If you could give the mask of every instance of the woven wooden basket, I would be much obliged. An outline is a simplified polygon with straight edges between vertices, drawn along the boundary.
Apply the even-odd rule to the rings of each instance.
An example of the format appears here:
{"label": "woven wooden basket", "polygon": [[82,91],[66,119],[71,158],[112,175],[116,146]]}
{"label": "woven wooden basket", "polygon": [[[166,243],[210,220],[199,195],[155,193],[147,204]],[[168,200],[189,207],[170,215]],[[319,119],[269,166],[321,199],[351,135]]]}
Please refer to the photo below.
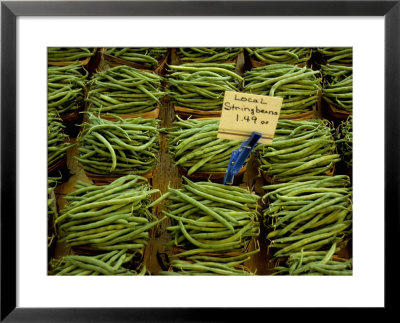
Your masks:
{"label": "woven wooden basket", "polygon": [[328,112],[330,116],[330,117],[338,119],[347,119],[351,114],[352,116],[352,112],[347,111],[339,109],[330,103],[328,105]]}

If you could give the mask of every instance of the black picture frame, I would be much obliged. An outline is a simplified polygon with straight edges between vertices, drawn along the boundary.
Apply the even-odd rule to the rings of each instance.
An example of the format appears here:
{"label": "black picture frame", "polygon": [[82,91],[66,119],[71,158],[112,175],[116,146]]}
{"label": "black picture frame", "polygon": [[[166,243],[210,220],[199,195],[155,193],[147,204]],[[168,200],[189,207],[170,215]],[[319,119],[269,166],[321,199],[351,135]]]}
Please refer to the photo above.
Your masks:
{"label": "black picture frame", "polygon": [[[261,1],[61,1],[2,1],[1,6],[1,255],[1,322],[172,322],[237,321],[246,322],[260,316],[267,320],[264,308],[69,308],[16,308],[17,293],[16,288],[16,195],[17,188],[16,175],[17,158],[16,153],[16,54],[16,19],[20,16],[383,16],[385,20],[385,93],[384,176],[385,242],[385,310],[392,309],[396,304],[396,298],[390,299],[399,281],[398,274],[390,275],[390,271],[398,254],[397,243],[391,240],[399,235],[399,130],[398,126],[400,106],[400,1]],[[292,312],[285,310],[285,318]]]}

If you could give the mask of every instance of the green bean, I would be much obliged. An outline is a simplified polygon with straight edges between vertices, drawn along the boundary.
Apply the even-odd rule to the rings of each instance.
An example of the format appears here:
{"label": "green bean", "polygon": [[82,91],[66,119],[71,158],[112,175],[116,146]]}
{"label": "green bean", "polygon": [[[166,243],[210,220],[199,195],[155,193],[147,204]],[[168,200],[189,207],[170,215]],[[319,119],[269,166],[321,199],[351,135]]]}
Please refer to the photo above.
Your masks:
{"label": "green bean", "polygon": [[[176,272],[178,274],[183,274],[187,275],[196,274],[203,274],[235,275],[250,275],[251,273],[242,269],[235,269],[234,266],[235,264],[230,265],[226,264],[222,264],[211,262],[195,261],[194,263],[187,261],[174,260],[171,262],[171,266],[180,271]],[[172,272],[164,272],[161,274],[169,274]]]}
{"label": "green bean", "polygon": [[[264,224],[273,229],[266,235],[271,242],[270,247],[275,248],[274,257],[282,257],[301,248],[305,250],[318,250],[333,241],[340,242],[351,233],[351,190],[348,176],[339,175],[337,176],[305,176],[300,180],[271,186],[271,191],[264,195],[264,199],[268,199],[269,207],[264,210]],[[290,273],[297,272],[292,267]],[[268,184],[264,188],[268,189]]]}
{"label": "green bean", "polygon": [[184,62],[191,62],[202,63],[207,62],[220,63],[233,60],[238,57],[242,50],[241,48],[225,48],[221,47],[205,48],[184,48],[180,47],[182,48],[177,48],[177,54],[180,60]]}
{"label": "green bean", "polygon": [[288,181],[301,175],[313,175],[322,174],[331,169],[336,162],[340,161],[340,155],[336,153],[336,147],[333,134],[333,128],[328,121],[315,119],[307,121],[294,121],[278,120],[277,130],[287,130],[275,136],[271,145],[257,145],[255,152],[256,158],[260,164],[260,168],[264,170],[265,174],[270,177],[272,181]]}
{"label": "green bean", "polygon": [[233,227],[231,223],[227,222],[227,220],[211,209],[202,204],[198,202],[194,199],[183,193],[179,191],[174,189],[170,189],[171,192],[174,193],[180,197],[187,202],[195,206],[206,213],[211,215],[220,222],[224,224],[226,227],[232,231],[234,231]]}
{"label": "green bean", "polygon": [[106,54],[126,60],[135,63],[149,67],[153,68],[157,66],[159,62],[167,53],[168,49],[166,48],[108,48],[105,52]]}
{"label": "green bean", "polygon": [[143,174],[153,169],[156,165],[158,149],[159,149],[159,139],[158,120],[152,119],[135,118],[129,119],[122,119],[115,121],[109,121],[96,116],[92,114],[88,114],[88,122],[84,123],[84,128],[78,137],[78,142],[80,155],[75,157],[86,171],[93,172],[97,174]]}
{"label": "green bean", "polygon": [[217,138],[217,131],[219,123],[219,119],[207,120],[196,120],[192,119],[186,120],[177,117],[177,121],[173,122],[171,130],[167,132],[168,146],[168,150],[176,164],[187,170],[189,175],[207,170],[208,171],[226,171],[232,151],[241,145],[241,141],[231,141]]}
{"label": "green bean", "polygon": [[335,107],[339,109],[344,110],[348,112],[352,112],[352,107],[353,103],[352,100],[353,96],[352,94],[353,90],[352,81],[352,73],[341,80],[334,80],[329,83],[326,83],[322,91],[322,99],[326,101]]}
{"label": "green bean", "polygon": [[328,48],[317,48],[317,52],[321,54],[323,59],[324,59],[329,63],[333,64],[332,63],[340,65],[343,64],[351,64],[352,66],[352,60],[353,52],[352,48],[338,47],[330,47],[332,48],[326,47]]}
{"label": "green bean", "polygon": [[[141,250],[149,238],[148,230],[163,220],[165,218],[155,221],[150,221],[151,215],[146,208],[150,202],[150,195],[159,191],[155,189],[150,189],[146,179],[140,176],[128,175],[120,178],[113,183],[103,186],[99,189],[91,190],[89,186],[84,186],[85,190],[80,189],[80,191],[71,196],[77,197],[81,196],[81,199],[76,201],[69,201],[65,208],[61,212],[61,216],[57,218],[58,230],[59,228],[60,241],[64,241],[70,246],[80,246],[85,245],[103,250],[112,250],[129,249]],[[123,240],[126,244],[120,244]]]}
{"label": "green bean", "polygon": [[[203,256],[202,253],[216,253],[223,258],[225,253],[233,251],[237,252],[241,255],[252,240],[259,236],[259,224],[255,219],[258,214],[256,202],[259,198],[243,189],[209,182],[193,182],[184,177],[185,183],[178,189],[169,189],[165,204],[166,210],[161,211],[172,220],[172,224],[166,228],[171,234],[171,239],[168,245],[181,246],[187,250],[178,254],[178,258],[193,256]],[[227,198],[209,196],[214,186],[218,188],[219,195]],[[257,251],[246,256],[239,257],[232,260],[242,262]],[[238,198],[239,194],[243,199]],[[231,227],[224,222],[225,220]]]}
{"label": "green bean", "polygon": [[244,48],[249,53],[250,57],[254,58],[258,61],[269,64],[299,64],[308,62],[311,57],[312,53],[312,48]]}
{"label": "green bean", "polygon": [[124,244],[108,246],[95,244],[92,245],[93,247],[98,249],[107,251],[110,250],[119,250],[123,249],[134,250],[142,250],[145,246],[145,244],[141,243],[138,243],[134,244]]}
{"label": "green bean", "polygon": [[49,113],[48,116],[48,168],[49,168],[56,164],[60,160],[66,157],[66,151],[74,146],[74,144],[68,142],[69,137],[64,131],[66,127],[63,123],[61,118],[54,113]]}
{"label": "green bean", "polygon": [[352,168],[352,159],[353,151],[352,147],[353,141],[353,120],[351,114],[347,119],[342,121],[337,130],[338,130],[335,139],[335,143],[336,141],[338,147],[338,151],[341,156],[341,158],[348,168]]}
{"label": "green bean", "polygon": [[280,243],[305,239],[319,234],[330,232],[332,232],[337,229],[343,229],[347,227],[347,225],[343,223],[338,223],[330,226],[324,227],[321,229],[308,233],[304,234],[300,234],[292,236],[288,236],[283,238],[271,240],[271,244],[277,243]]}
{"label": "green bean", "polygon": [[[318,92],[320,88],[319,84],[321,80],[314,75],[320,72],[304,67],[302,68],[294,65],[286,64],[272,64],[251,69],[244,73],[244,92],[265,95],[282,97],[283,101],[280,114],[283,115],[293,115],[311,111],[314,109],[317,101]],[[313,85],[305,92],[286,90],[293,86],[303,85],[305,81]]]}
{"label": "green bean", "polygon": [[[162,89],[161,83],[162,77],[150,72],[139,70],[128,66],[120,65],[115,67],[104,70],[95,74],[90,82],[91,86],[88,95],[87,100],[90,104],[88,108],[90,112],[94,112],[101,113],[108,112],[116,114],[122,114],[139,113],[154,110],[162,97],[166,94]],[[126,103],[124,98],[128,96],[132,97],[133,93],[140,100],[130,100]]]}
{"label": "green bean", "polygon": [[128,269],[124,267],[130,262],[135,255],[134,253],[128,253],[128,249],[123,249],[119,250],[115,250],[97,255],[93,256],[74,255],[70,255],[57,259],[51,259],[50,264],[52,268],[48,274],[55,275],[117,275],[122,273],[126,275],[137,275],[144,274],[143,270],[139,271],[140,265],[133,269],[129,265]]}
{"label": "green bean", "polygon": [[50,112],[56,112],[62,114],[69,113],[79,109],[83,109],[84,103],[84,94],[86,90],[86,80],[89,73],[79,64],[72,64],[66,67],[52,66],[48,66],[48,108]]}
{"label": "green bean", "polygon": [[168,68],[169,73],[167,79],[168,80],[167,91],[169,96],[175,104],[192,109],[209,110],[221,110],[223,100],[225,91],[239,91],[241,82],[243,81],[242,77],[234,72],[235,64],[201,63],[187,63],[180,65],[169,65]]}

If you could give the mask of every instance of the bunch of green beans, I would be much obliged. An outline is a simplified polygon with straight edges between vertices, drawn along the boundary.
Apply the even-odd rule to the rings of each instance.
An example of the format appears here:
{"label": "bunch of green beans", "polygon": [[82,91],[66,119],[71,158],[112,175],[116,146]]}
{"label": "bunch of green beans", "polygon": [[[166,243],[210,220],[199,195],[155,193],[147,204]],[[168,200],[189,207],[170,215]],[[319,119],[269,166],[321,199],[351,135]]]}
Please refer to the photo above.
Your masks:
{"label": "bunch of green beans", "polygon": [[57,210],[55,203],[55,197],[52,197],[52,193],[53,193],[56,187],[58,182],[61,178],[53,177],[48,177],[48,215],[49,217],[56,218],[58,213]]}
{"label": "bunch of green beans", "polygon": [[83,108],[86,88],[86,81],[88,73],[80,64],[73,64],[61,67],[57,66],[48,66],[48,110],[53,112],[64,113],[72,112],[78,109]]}
{"label": "bunch of green beans", "polygon": [[224,263],[212,261],[202,261],[196,260],[192,261],[175,259],[171,261],[170,265],[171,269],[168,271],[163,271],[159,274],[164,275],[228,275],[232,276],[243,275],[255,275],[250,272],[243,266],[241,261],[235,262],[230,262]]}
{"label": "bunch of green beans", "polygon": [[352,74],[339,81],[333,81],[329,83],[324,85],[322,92],[322,99],[331,104],[337,108],[345,111],[352,112],[353,102],[353,78]]}
{"label": "bunch of green beans", "polygon": [[52,245],[55,238],[54,225],[54,221],[58,216],[58,211],[56,201],[56,199],[54,195],[54,191],[56,187],[58,182],[61,178],[62,177],[48,177],[48,186],[47,184],[48,190],[48,248]]}
{"label": "bunch of green beans", "polygon": [[225,172],[228,166],[231,154],[234,149],[238,149],[241,145],[241,141],[221,139],[217,138],[219,123],[220,119],[200,120],[191,119],[183,120],[178,117],[178,121],[174,121],[167,136],[169,153],[177,166],[187,170],[189,175],[198,172]]}
{"label": "bunch of green beans", "polygon": [[[215,274],[224,275],[251,275],[255,274],[251,272],[242,264],[251,259],[252,256],[260,251],[259,245],[253,250],[239,253],[234,255],[230,254],[220,254],[216,253],[204,254],[199,254],[189,255],[194,253],[191,250],[182,252],[171,256],[172,260],[170,262],[170,270],[161,272],[160,274],[169,275],[217,275]],[[190,254],[186,256],[185,254]]]}
{"label": "bunch of green beans", "polygon": [[267,185],[262,188],[268,191],[263,197],[263,201],[268,200],[268,206],[263,212],[264,224],[271,229],[266,238],[270,241],[269,247],[275,250],[273,258],[288,257],[292,252],[323,250],[329,245],[343,241],[345,237],[351,233],[352,219],[352,191],[350,185],[350,178],[346,175],[338,175],[332,176],[323,175],[319,176],[303,176],[286,183]]}
{"label": "bunch of green beans", "polygon": [[249,93],[283,98],[280,115],[285,116],[295,115],[311,111],[314,109],[318,101],[318,93],[321,89],[321,78],[315,75],[321,72],[305,67],[300,67],[296,65],[284,64],[272,64],[250,69],[244,73],[244,81],[245,83],[243,91]]}
{"label": "bunch of green beans", "polygon": [[62,121],[62,120],[57,114],[53,113],[48,113],[48,138],[47,136],[48,143],[48,167],[52,166],[61,159],[65,157],[67,150],[74,146],[74,144],[68,142],[68,135],[64,133],[65,126]]}
{"label": "bunch of green beans", "polygon": [[91,80],[89,81],[90,89],[88,93],[87,100],[90,104],[88,110],[92,112],[101,113],[128,114],[141,113],[154,110],[162,97],[166,94],[162,88],[162,77],[154,73],[140,70],[124,65],[119,65],[94,74]]}
{"label": "bunch of green beans", "polygon": [[224,97],[225,91],[240,91],[243,78],[235,73],[235,64],[227,63],[187,63],[180,65],[169,65],[168,70],[169,74],[167,78],[168,83],[167,88],[167,92],[173,103],[179,106],[195,109],[209,111],[217,111],[221,110]]}
{"label": "bunch of green beans", "polygon": [[325,48],[317,48],[317,52],[319,52],[324,60],[328,63],[331,64],[352,64],[353,60],[353,50],[350,46],[350,48],[342,47],[327,47]]}
{"label": "bunch of green beans", "polygon": [[335,140],[337,145],[339,154],[340,154],[342,159],[348,167],[352,167],[353,145],[353,118],[351,114],[347,119],[341,122],[338,129]]}
{"label": "bunch of green beans", "polygon": [[338,251],[337,244],[334,242],[329,250],[319,251],[301,251],[290,254],[285,265],[275,267],[275,272],[271,275],[352,275],[352,259],[348,259],[344,261],[335,260],[334,255]]}
{"label": "bunch of green beans", "polygon": [[292,65],[304,63],[309,61],[311,57],[312,53],[312,48],[299,48],[293,47],[295,48],[245,48],[251,58],[255,59],[255,60],[269,64],[290,64]]}
{"label": "bunch of green beans", "polygon": [[240,53],[242,52],[242,48],[235,48],[215,47],[210,48],[177,48],[177,55],[181,61],[187,63],[191,62],[196,63],[217,63],[228,62],[233,60],[237,58]]}
{"label": "bunch of green beans", "polygon": [[193,182],[183,176],[185,183],[178,189],[171,189],[151,204],[155,205],[164,199],[168,200],[162,212],[171,219],[171,224],[167,229],[172,238],[169,244],[187,250],[175,256],[183,257],[209,253],[223,254],[230,252],[244,252],[252,240],[259,236],[260,228],[257,217],[261,214],[257,211],[259,197],[242,188],[210,182]]}
{"label": "bunch of green beans", "polygon": [[317,175],[325,173],[332,170],[336,162],[340,161],[340,155],[336,153],[336,147],[334,139],[334,129],[329,121],[324,119],[313,119],[300,121],[284,120],[280,119],[278,122],[274,138],[272,144],[268,145],[263,144],[256,147],[255,154],[256,158],[265,174],[270,177],[272,182],[285,182],[304,175]]}
{"label": "bunch of green beans", "polygon": [[329,64],[325,64],[327,65],[321,65],[321,72],[324,80],[323,81],[324,84],[333,82],[337,82],[342,80],[351,75],[352,75],[353,67],[351,66],[345,66]]}
{"label": "bunch of green beans", "polygon": [[145,275],[146,271],[146,267],[143,265],[141,270],[133,269],[131,268],[131,262],[135,255],[135,253],[131,253],[126,249],[122,249],[120,250],[116,250],[92,256],[74,254],[65,256],[60,259],[53,258],[50,262],[51,269],[48,274],[52,275],[61,276],[104,275],[122,276],[123,275]]}
{"label": "bunch of green beans", "polygon": [[158,128],[159,120],[155,119],[145,119],[141,117],[125,119],[120,118],[116,115],[117,121],[110,121],[89,113],[88,116],[88,121],[83,124],[84,128],[78,136],[77,140],[78,146],[79,156],[74,156],[86,171],[97,174],[113,174],[117,175],[124,174],[144,174],[150,171],[156,166],[159,149],[159,132]]}
{"label": "bunch of green beans", "polygon": [[95,48],[75,48],[69,47],[71,48],[63,47],[59,48],[55,47],[49,47],[48,50],[48,61],[51,62],[68,62],[81,60],[93,56],[95,52]]}
{"label": "bunch of green beans", "polygon": [[157,193],[159,189],[151,189],[146,178],[135,175],[128,175],[119,178],[108,185],[98,186],[80,181],[75,185],[76,190],[63,197],[69,202],[61,211],[59,216],[55,221],[61,242],[65,242],[70,247],[84,246],[106,251],[126,249],[130,251],[142,252],[149,239],[149,230],[167,217],[156,219],[149,210],[148,207],[152,194]]}
{"label": "bunch of green beans", "polygon": [[154,67],[158,65],[160,60],[167,54],[168,48],[159,48],[153,47],[155,48],[108,48],[105,52],[106,54],[123,59],[127,61],[149,67]]}

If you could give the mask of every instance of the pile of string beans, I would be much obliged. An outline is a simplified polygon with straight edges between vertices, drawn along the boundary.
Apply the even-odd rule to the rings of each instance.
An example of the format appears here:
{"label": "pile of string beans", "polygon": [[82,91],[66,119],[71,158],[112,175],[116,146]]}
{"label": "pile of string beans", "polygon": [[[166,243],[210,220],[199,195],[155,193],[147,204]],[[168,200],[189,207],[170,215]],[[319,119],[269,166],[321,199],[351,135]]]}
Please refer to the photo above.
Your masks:
{"label": "pile of string beans", "polygon": [[69,142],[68,143],[69,136],[64,132],[65,126],[63,123],[61,118],[55,113],[48,113],[48,137],[47,135],[48,142],[48,169],[55,164],[61,159],[66,157],[66,151],[75,145]]}
{"label": "pile of string beans", "polygon": [[351,66],[344,66],[331,64],[327,64],[325,65],[321,65],[320,69],[323,77],[323,86],[327,83],[338,82],[342,80],[351,75],[353,71],[353,67]]}
{"label": "pile of string beans", "polygon": [[262,188],[268,192],[263,196],[263,200],[268,202],[268,207],[263,211],[264,223],[269,229],[267,237],[269,241],[269,248],[273,248],[273,258],[288,257],[292,252],[324,250],[333,243],[338,243],[351,235],[352,219],[352,191],[349,177],[345,175],[323,176],[303,176],[286,183],[267,185]]}
{"label": "pile of string beans", "polygon": [[324,85],[322,92],[322,99],[331,104],[338,109],[343,110],[348,112],[352,112],[353,104],[353,78],[352,74],[342,79],[337,81],[333,80],[330,82]]}
{"label": "pile of string beans", "polygon": [[61,114],[72,112],[79,109],[83,111],[86,87],[86,80],[88,76],[88,72],[80,64],[73,64],[61,67],[57,66],[48,66],[48,112],[57,112]]}
{"label": "pile of string beans", "polygon": [[342,121],[338,128],[335,140],[337,145],[339,154],[340,154],[343,161],[348,167],[352,168],[353,145],[353,118],[351,114],[346,120]]}
{"label": "pile of string beans", "polygon": [[107,54],[131,62],[152,68],[158,66],[159,62],[167,53],[168,49],[164,48],[151,47],[149,48],[107,48],[105,52]]}
{"label": "pile of string beans", "polygon": [[290,64],[294,65],[308,62],[310,60],[312,53],[312,48],[299,48],[293,47],[295,48],[245,48],[250,57],[257,61],[262,62],[268,64]]}
{"label": "pile of string beans", "polygon": [[303,251],[291,253],[288,258],[285,264],[274,267],[275,271],[272,275],[352,275],[352,258],[346,260],[335,256],[335,252],[338,252],[337,244],[334,242],[329,250],[319,251]]}
{"label": "pile of string beans", "polygon": [[261,170],[270,178],[272,182],[285,182],[304,175],[319,175],[333,170],[335,163],[341,160],[336,148],[334,137],[334,128],[328,120],[322,119],[312,119],[303,121],[279,120],[277,126],[272,144],[268,145],[261,144],[256,147],[255,155],[260,165]]}
{"label": "pile of string beans", "polygon": [[55,238],[54,221],[58,216],[58,210],[56,200],[54,193],[54,191],[56,187],[58,182],[61,178],[55,177],[48,177],[48,182],[47,186],[48,190],[48,247],[50,247],[53,243]]}
{"label": "pile of string beans", "polygon": [[352,48],[340,47],[327,47],[325,48],[317,48],[317,51],[328,64],[337,64],[339,65],[344,64],[348,64],[352,65],[353,59],[353,50]]}
{"label": "pile of string beans", "polygon": [[135,175],[128,175],[119,178],[108,185],[98,186],[78,180],[75,186],[76,190],[63,197],[69,202],[61,211],[55,222],[58,232],[60,242],[65,242],[68,247],[89,247],[97,250],[108,251],[125,249],[134,252],[142,253],[149,239],[149,230],[166,218],[156,219],[148,209],[152,194],[159,192],[159,189],[151,189],[146,178]]}
{"label": "pile of string beans", "polygon": [[71,48],[63,47],[59,48],[55,47],[49,47],[48,50],[48,61],[51,62],[69,62],[83,60],[87,59],[89,57],[93,56],[95,52],[95,48],[79,48],[69,47]]}
{"label": "pile of string beans", "polygon": [[249,255],[245,253],[251,241],[257,238],[260,232],[258,205],[259,196],[253,194],[242,188],[210,182],[193,182],[183,176],[185,182],[177,189],[171,189],[151,204],[157,204],[166,198],[165,207],[162,212],[171,219],[171,224],[167,229],[172,238],[169,244],[186,251],[173,255],[178,258],[192,256],[189,260],[197,260],[218,261],[218,256],[212,259],[201,257],[208,253],[215,254],[222,257],[228,253],[235,252],[238,257],[231,261],[245,261]]}
{"label": "pile of string beans", "polygon": [[197,63],[218,63],[227,62],[235,60],[242,51],[242,48],[235,48],[215,47],[210,48],[177,48],[177,55],[182,62],[186,63],[190,62]]}
{"label": "pile of string beans", "polygon": [[229,276],[238,275],[255,275],[251,272],[243,265],[243,260],[235,261],[223,262],[212,260],[213,257],[209,257],[211,259],[207,261],[199,260],[185,260],[175,259],[170,262],[170,270],[160,272],[161,275],[231,275]]}
{"label": "pile of string beans", "polygon": [[146,266],[142,264],[142,269],[139,270],[133,266],[132,261],[136,254],[128,252],[128,249],[121,249],[99,254],[95,256],[71,254],[58,259],[53,258],[50,262],[51,269],[49,272],[50,275],[62,276],[103,275],[111,275],[115,276],[128,275],[145,275],[146,271]]}
{"label": "pile of string beans", "polygon": [[178,106],[195,109],[209,111],[217,111],[221,110],[224,97],[225,91],[240,91],[243,81],[242,77],[235,73],[235,64],[227,63],[188,63],[180,65],[169,65],[167,79],[167,92],[173,103]]}
{"label": "pile of string beans", "polygon": [[319,72],[306,67],[300,67],[296,65],[284,64],[272,64],[254,68],[244,73],[244,85],[243,92],[253,94],[279,97],[283,98],[280,115],[285,116],[290,116],[308,112],[314,110],[318,101],[318,92],[321,90]]}
{"label": "pile of string beans", "polygon": [[86,100],[89,102],[89,111],[99,113],[130,114],[147,112],[155,109],[159,103],[161,98],[165,96],[162,86],[162,77],[154,73],[140,70],[124,65],[119,65],[94,74],[91,80],[89,81],[90,89]]}
{"label": "pile of string beans", "polygon": [[188,175],[198,172],[225,172],[228,166],[232,151],[239,148],[242,142],[235,140],[218,139],[217,136],[220,119],[201,120],[191,119],[183,120],[177,116],[177,121],[172,122],[172,127],[168,129],[168,149],[171,156],[177,166],[187,170]]}
{"label": "pile of string beans", "polygon": [[115,116],[118,121],[110,121],[89,113],[87,122],[83,123],[83,129],[78,136],[77,140],[78,146],[79,156],[74,156],[79,162],[84,170],[96,174],[144,174],[150,171],[156,166],[159,149],[159,132],[158,128],[159,120],[155,119],[145,119],[141,117],[124,119]]}

